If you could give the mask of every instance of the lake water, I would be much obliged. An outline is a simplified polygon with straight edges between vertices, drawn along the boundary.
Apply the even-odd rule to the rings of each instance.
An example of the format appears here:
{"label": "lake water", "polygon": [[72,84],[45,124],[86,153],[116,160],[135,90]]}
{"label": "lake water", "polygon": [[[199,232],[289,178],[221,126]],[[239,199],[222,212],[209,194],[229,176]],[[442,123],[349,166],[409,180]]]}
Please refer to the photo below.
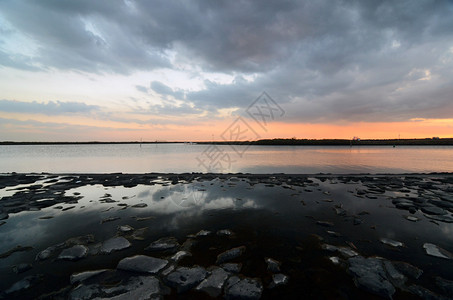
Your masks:
{"label": "lake water", "polygon": [[0,172],[100,173],[122,172],[127,173],[171,172],[178,173],[186,172],[257,173],[274,173],[305,174],[328,173],[338,174],[353,173],[449,172],[453,172],[453,147],[445,146],[400,146],[396,147],[376,146],[261,146],[178,144],[95,144],[93,145],[16,145],[0,146]]}

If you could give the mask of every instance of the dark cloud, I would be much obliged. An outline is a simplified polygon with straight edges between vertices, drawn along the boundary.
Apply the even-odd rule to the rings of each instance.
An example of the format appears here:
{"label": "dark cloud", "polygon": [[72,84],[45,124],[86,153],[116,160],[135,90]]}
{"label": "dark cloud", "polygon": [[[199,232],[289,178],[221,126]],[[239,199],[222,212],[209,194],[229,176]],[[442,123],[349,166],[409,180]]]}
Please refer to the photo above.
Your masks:
{"label": "dark cloud", "polygon": [[81,113],[87,113],[95,111],[99,111],[100,107],[95,105],[88,105],[84,103],[80,102],[70,102],[50,101],[46,103],[42,103],[34,101],[32,102],[26,102],[11,100],[0,100],[0,111],[6,112],[21,113],[29,113],[34,114],[36,113],[50,115],[70,114]]}
{"label": "dark cloud", "polygon": [[166,98],[167,96],[171,96],[179,100],[183,100],[184,96],[184,95],[183,91],[179,90],[175,90],[164,84],[158,81],[152,81],[150,84],[150,88],[155,92],[160,95]]}
{"label": "dark cloud", "polygon": [[10,55],[4,51],[0,50],[0,66],[10,67],[13,68],[30,71],[37,71],[41,70],[41,68],[34,65],[32,60],[28,57],[20,54]]}
{"label": "dark cloud", "polygon": [[[37,44],[37,53],[30,57],[0,52],[0,64],[21,69],[42,67],[90,72],[110,72],[123,73],[160,68],[180,69],[180,62],[203,72],[218,72],[235,76],[235,80],[229,84],[220,84],[206,79],[204,89],[196,92],[173,89],[158,81],[151,82],[150,89],[166,100],[173,99],[184,101],[186,105],[165,105],[159,108],[175,115],[187,110],[214,112],[220,108],[247,107],[264,89],[288,111],[284,119],[290,122],[392,121],[423,117],[451,117],[453,113],[450,96],[453,83],[453,30],[453,3],[449,1],[389,1],[359,0],[341,1],[215,1],[201,0],[189,2],[172,0],[147,2],[143,1],[14,1],[0,2],[0,16],[9,22],[14,30],[27,36]],[[147,92],[147,87],[137,86],[138,91]],[[254,75],[254,81],[246,81],[247,75]]]}
{"label": "dark cloud", "polygon": [[147,88],[145,86],[137,85],[136,84],[136,89],[141,92],[146,93],[148,92]]}

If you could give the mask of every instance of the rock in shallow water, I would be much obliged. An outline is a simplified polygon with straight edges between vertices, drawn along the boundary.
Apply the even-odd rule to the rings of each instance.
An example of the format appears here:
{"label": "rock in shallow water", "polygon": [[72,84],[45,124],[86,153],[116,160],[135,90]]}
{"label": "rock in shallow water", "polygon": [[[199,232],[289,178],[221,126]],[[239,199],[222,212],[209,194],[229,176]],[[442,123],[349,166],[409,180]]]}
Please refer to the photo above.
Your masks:
{"label": "rock in shallow water", "polygon": [[263,289],[262,285],[260,281],[256,279],[244,278],[236,283],[231,285],[226,289],[225,294],[225,299],[260,299],[262,294]]}
{"label": "rock in shallow water", "polygon": [[425,207],[421,207],[421,209],[424,213],[432,215],[446,215],[447,213],[448,212],[439,207],[431,206],[423,206]]}
{"label": "rock in shallow water", "polygon": [[102,245],[100,249],[101,253],[108,254],[114,251],[118,251],[130,247],[131,245],[129,241],[123,237],[115,237],[105,241]]}
{"label": "rock in shallow water", "polygon": [[175,271],[170,273],[165,279],[166,283],[170,286],[177,289],[178,294],[189,290],[196,286],[206,278],[207,272],[204,268],[198,266],[193,268],[183,267],[178,267]]}
{"label": "rock in shallow water", "polygon": [[63,250],[58,257],[58,259],[75,261],[80,259],[86,257],[88,252],[88,248],[86,246],[82,245],[76,245],[72,247],[67,249]]}
{"label": "rock in shallow water", "polygon": [[149,299],[154,296],[162,295],[162,290],[158,279],[153,276],[142,276],[138,277],[132,277],[123,285],[107,288],[97,284],[89,285],[84,285],[82,284],[73,289],[70,295],[70,299],[92,299],[97,298],[121,300],[122,299],[127,300],[132,299],[136,300]]}
{"label": "rock in shallow water", "polygon": [[418,279],[423,273],[424,272],[420,269],[406,262],[398,261],[393,261],[392,263],[395,268],[404,275],[413,279]]}
{"label": "rock in shallow water", "polygon": [[17,282],[13,284],[10,288],[5,291],[6,294],[9,294],[27,289],[36,284],[42,279],[42,275],[38,274],[40,275],[34,275],[28,276]]}
{"label": "rock in shallow water", "polygon": [[195,237],[206,236],[211,234],[211,231],[205,230],[200,230],[199,232],[195,234]]}
{"label": "rock in shallow water", "polygon": [[411,293],[415,295],[416,295],[422,299],[438,300],[442,300],[446,299],[442,297],[442,298],[438,295],[427,289],[421,286],[415,285],[410,285],[407,290]]}
{"label": "rock in shallow water", "polygon": [[267,263],[267,270],[273,273],[279,273],[280,271],[280,267],[281,263],[278,261],[271,258],[265,258],[265,262]]}
{"label": "rock in shallow water", "polygon": [[100,270],[86,271],[72,274],[70,277],[70,283],[73,284],[84,281],[92,277],[105,272],[109,269],[102,269]]}
{"label": "rock in shallow water", "polygon": [[436,285],[440,288],[444,295],[450,298],[451,299],[453,299],[453,281],[447,280],[440,277],[436,277]]}
{"label": "rock in shallow water", "polygon": [[13,271],[17,274],[19,274],[27,271],[31,269],[33,267],[29,264],[25,263],[23,263],[13,266]]}
{"label": "rock in shallow water", "polygon": [[165,267],[168,263],[168,261],[163,259],[142,255],[136,255],[136,256],[124,258],[118,264],[117,269],[153,274],[157,273]]}
{"label": "rock in shallow water", "polygon": [[428,255],[441,258],[448,259],[453,259],[453,254],[446,250],[436,245],[429,243],[425,243],[423,246],[423,247]]}
{"label": "rock in shallow water", "polygon": [[179,251],[173,255],[170,259],[175,262],[177,263],[178,262],[183,258],[187,256],[191,256],[192,254],[190,252],[184,251]]}
{"label": "rock in shallow water", "polygon": [[125,233],[133,231],[135,229],[132,226],[128,225],[121,225],[123,226],[118,226],[118,231],[123,232],[121,233]]}
{"label": "rock in shallow water", "polygon": [[165,237],[151,243],[145,250],[158,251],[173,251],[180,246],[176,238],[172,237]]}
{"label": "rock in shallow water", "polygon": [[280,286],[285,285],[288,283],[289,279],[289,277],[283,274],[279,273],[280,274],[273,274],[272,279],[272,281],[270,285],[269,284],[269,288],[274,288]]}
{"label": "rock in shallow water", "polygon": [[339,247],[328,244],[324,244],[320,247],[322,247],[322,249],[333,252],[339,251],[337,252],[341,253],[344,257],[348,257],[346,258],[357,256],[358,254],[357,252],[348,247],[339,246]]}
{"label": "rock in shallow water", "polygon": [[240,272],[242,268],[242,264],[240,263],[224,263],[226,264],[222,264],[221,266],[225,271],[233,273],[238,273]]}
{"label": "rock in shallow water", "polygon": [[402,247],[404,244],[401,242],[397,241],[387,238],[382,238],[380,239],[381,243],[394,247]]}
{"label": "rock in shallow water", "polygon": [[426,217],[432,220],[448,223],[453,223],[453,217],[449,215],[431,215],[425,214]]}
{"label": "rock in shallow water", "polygon": [[224,229],[217,231],[217,233],[216,234],[220,236],[229,236],[233,235],[233,232],[231,230],[225,229]]}
{"label": "rock in shallow water", "polygon": [[412,216],[406,216],[405,218],[410,221],[415,222],[419,221],[420,219],[416,217]]}
{"label": "rock in shallow water", "polygon": [[217,268],[213,269],[210,276],[209,276],[200,283],[196,288],[196,290],[202,291],[206,293],[210,296],[213,297],[217,297],[221,294],[223,286],[225,282],[229,275],[224,269],[220,268]]}
{"label": "rock in shallow water", "polygon": [[104,219],[101,221],[101,225],[102,224],[109,222],[115,221],[120,219],[120,217],[109,217]]}
{"label": "rock in shallow water", "polygon": [[37,261],[39,261],[47,259],[53,255],[54,253],[58,248],[58,246],[51,246],[47,248],[38,253],[35,259]]}
{"label": "rock in shallow water", "polygon": [[349,258],[348,263],[349,263],[349,267],[348,271],[353,275],[356,286],[372,293],[378,295],[387,299],[392,299],[393,295],[396,291],[394,287],[390,282],[387,277],[382,260],[377,258],[365,258],[361,256],[357,256],[355,257]]}
{"label": "rock in shallow water", "polygon": [[239,247],[233,248],[222,253],[217,256],[216,264],[221,264],[228,261],[232,260],[239,257],[245,252],[246,248],[245,246],[241,246]]}

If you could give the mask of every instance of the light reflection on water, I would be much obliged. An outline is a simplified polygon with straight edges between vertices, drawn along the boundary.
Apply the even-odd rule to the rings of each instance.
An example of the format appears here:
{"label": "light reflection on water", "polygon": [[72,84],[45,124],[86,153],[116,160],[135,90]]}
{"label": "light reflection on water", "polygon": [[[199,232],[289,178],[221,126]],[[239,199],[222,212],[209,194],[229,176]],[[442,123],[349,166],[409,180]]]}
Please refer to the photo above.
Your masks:
{"label": "light reflection on water", "polygon": [[[225,179],[217,179],[198,182],[197,191],[201,189],[198,201],[186,206],[179,205],[177,200],[185,195],[187,184],[170,185],[163,180],[153,185],[140,185],[130,188],[121,186],[107,187],[100,185],[87,185],[66,190],[65,194],[69,196],[79,193],[83,198],[72,204],[59,204],[37,211],[29,211],[12,214],[0,228],[2,239],[0,254],[18,245],[35,247],[32,251],[16,253],[0,261],[0,289],[9,286],[15,279],[10,266],[20,263],[32,263],[37,270],[52,262],[35,262],[34,258],[39,251],[75,236],[94,234],[96,242],[102,242],[117,234],[117,225],[129,225],[137,229],[147,227],[149,232],[144,241],[132,241],[134,247],[111,255],[109,261],[114,266],[120,258],[139,253],[152,241],[164,236],[175,236],[182,242],[187,235],[206,229],[214,231],[227,228],[235,232],[248,228],[253,232],[263,231],[295,241],[312,234],[316,234],[324,238],[327,243],[342,245],[347,241],[357,246],[361,254],[366,256],[377,255],[390,259],[407,261],[425,270],[434,270],[448,279],[453,279],[451,262],[440,264],[439,259],[427,256],[421,246],[426,242],[431,242],[451,250],[453,224],[433,224],[419,210],[413,215],[421,218],[419,222],[410,222],[403,217],[409,212],[395,209],[388,196],[398,196],[400,191],[388,191],[377,199],[359,198],[351,192],[364,187],[360,182],[350,183],[312,178],[313,183],[306,186],[293,186],[289,184],[271,185],[232,177]],[[378,240],[383,237],[402,241],[407,246],[398,251],[382,245]],[[338,216],[333,208],[340,204],[347,212],[348,216],[360,216],[364,223],[356,226],[350,219]],[[330,229],[315,224],[317,220],[334,222],[335,226],[331,229],[343,235],[343,238],[333,238],[325,232]],[[82,259],[78,265],[88,266],[103,257],[97,256]],[[54,208],[60,205],[64,207],[76,206],[66,211]],[[118,220],[102,223],[108,217],[120,217]],[[134,204],[147,203],[145,208],[133,208]],[[62,269],[69,273],[73,271],[62,263]],[[118,201],[111,203],[103,203],[106,198]],[[54,216],[43,221],[42,216]],[[127,209],[117,204],[128,204]],[[138,222],[139,217],[148,219]],[[58,262],[52,265],[58,267]],[[52,269],[45,270],[51,273]]]}
{"label": "light reflection on water", "polygon": [[[233,145],[239,152],[245,149],[245,154],[241,157],[227,145],[215,147],[231,158],[231,164],[224,163],[224,172],[275,173],[388,173],[417,172],[453,172],[453,147],[445,146],[399,146],[394,148],[390,146],[251,146],[246,149],[245,146]],[[52,145],[0,146],[0,172],[39,172],[62,173],[110,173],[115,172],[136,173],[162,172],[160,173],[204,172],[208,171],[198,162],[197,158],[203,157],[208,145],[166,144],[145,144],[141,146],[137,144],[124,144],[122,145]]]}

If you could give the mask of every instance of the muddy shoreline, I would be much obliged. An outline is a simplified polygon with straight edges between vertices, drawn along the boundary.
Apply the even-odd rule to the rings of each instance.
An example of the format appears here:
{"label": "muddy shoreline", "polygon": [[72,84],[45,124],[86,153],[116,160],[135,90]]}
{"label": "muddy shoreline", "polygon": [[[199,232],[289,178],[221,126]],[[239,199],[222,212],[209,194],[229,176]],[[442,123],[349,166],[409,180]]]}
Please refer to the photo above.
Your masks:
{"label": "muddy shoreline", "polygon": [[98,297],[120,297],[180,299],[185,298],[270,299],[283,295],[288,298],[311,297],[325,299],[391,298],[396,299],[447,299],[453,297],[453,236],[453,173],[413,174],[356,174],[352,175],[312,174],[203,174],[197,173],[175,174],[12,174],[0,174],[0,236],[3,242],[0,248],[0,298],[87,299]]}

